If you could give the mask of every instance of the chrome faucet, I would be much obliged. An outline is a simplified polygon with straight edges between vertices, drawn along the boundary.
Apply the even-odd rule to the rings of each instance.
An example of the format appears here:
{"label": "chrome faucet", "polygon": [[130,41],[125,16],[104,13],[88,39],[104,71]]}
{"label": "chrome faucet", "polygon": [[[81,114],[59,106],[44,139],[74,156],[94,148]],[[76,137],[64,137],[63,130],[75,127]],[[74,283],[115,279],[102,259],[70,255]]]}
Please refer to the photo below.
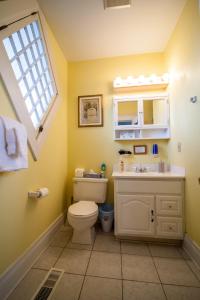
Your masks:
{"label": "chrome faucet", "polygon": [[146,167],[142,167],[140,164],[140,167],[136,167],[136,173],[143,173],[147,172],[147,168]]}

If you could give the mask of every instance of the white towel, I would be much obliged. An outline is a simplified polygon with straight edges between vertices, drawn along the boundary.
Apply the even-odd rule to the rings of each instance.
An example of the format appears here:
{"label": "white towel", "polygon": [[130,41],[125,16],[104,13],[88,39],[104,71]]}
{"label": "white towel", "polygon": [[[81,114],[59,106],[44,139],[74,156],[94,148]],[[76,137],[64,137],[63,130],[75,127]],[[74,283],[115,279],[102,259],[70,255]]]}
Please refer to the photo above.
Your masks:
{"label": "white towel", "polygon": [[21,123],[17,121],[4,116],[0,116],[0,172],[9,171],[13,171],[25,168],[28,168],[27,141],[27,135],[26,128]]}
{"label": "white towel", "polygon": [[16,157],[18,153],[17,152],[17,137],[15,128],[12,128],[6,129],[6,126],[5,129],[6,145],[6,149],[8,156],[16,155]]}

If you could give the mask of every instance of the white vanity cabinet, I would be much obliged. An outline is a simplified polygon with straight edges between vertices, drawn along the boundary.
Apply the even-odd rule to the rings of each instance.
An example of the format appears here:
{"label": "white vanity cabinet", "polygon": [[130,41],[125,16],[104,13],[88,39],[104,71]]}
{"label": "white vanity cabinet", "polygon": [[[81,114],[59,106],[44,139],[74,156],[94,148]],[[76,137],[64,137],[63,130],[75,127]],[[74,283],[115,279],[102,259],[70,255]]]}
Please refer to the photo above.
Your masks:
{"label": "white vanity cabinet", "polygon": [[162,179],[158,178],[154,179],[150,178],[114,178],[114,196],[115,218],[115,236],[127,236],[159,238],[176,239],[182,239],[184,232],[184,216],[183,211],[184,189],[184,179],[180,178],[172,178],[174,179],[166,178]]}

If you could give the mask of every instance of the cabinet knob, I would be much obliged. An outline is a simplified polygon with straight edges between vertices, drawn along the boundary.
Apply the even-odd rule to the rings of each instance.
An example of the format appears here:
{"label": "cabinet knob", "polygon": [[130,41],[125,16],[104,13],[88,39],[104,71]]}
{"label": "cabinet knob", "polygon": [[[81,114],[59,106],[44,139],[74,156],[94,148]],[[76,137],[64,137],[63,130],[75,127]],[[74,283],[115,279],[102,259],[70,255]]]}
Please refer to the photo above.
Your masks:
{"label": "cabinet knob", "polygon": [[151,215],[154,216],[154,210],[151,210]]}
{"label": "cabinet knob", "polygon": [[172,205],[169,205],[168,208],[172,208]]}

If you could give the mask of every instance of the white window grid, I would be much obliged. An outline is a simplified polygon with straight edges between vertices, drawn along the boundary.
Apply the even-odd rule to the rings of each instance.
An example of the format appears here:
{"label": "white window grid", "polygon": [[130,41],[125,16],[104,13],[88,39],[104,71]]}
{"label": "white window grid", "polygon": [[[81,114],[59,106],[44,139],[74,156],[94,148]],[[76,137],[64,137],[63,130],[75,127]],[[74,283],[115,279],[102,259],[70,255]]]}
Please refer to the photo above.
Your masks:
{"label": "white window grid", "polygon": [[36,20],[3,39],[3,43],[19,87],[29,115],[35,129],[38,129],[44,121],[52,105],[57,94],[57,90],[52,72],[45,45],[40,28],[38,20]]}

